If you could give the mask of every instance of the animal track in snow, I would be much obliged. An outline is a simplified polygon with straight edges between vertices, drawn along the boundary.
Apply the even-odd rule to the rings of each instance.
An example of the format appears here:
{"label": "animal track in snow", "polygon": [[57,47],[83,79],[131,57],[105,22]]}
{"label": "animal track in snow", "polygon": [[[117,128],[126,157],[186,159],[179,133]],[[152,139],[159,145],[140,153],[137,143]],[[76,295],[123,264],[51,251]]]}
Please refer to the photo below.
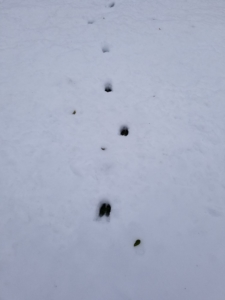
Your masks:
{"label": "animal track in snow", "polygon": [[109,4],[110,9],[111,8],[115,6],[115,3],[113,2]]}
{"label": "animal track in snow", "polygon": [[94,22],[94,20],[90,20],[89,19],[88,24],[93,24]]}
{"label": "animal track in snow", "polygon": [[112,92],[112,84],[108,82],[108,83],[105,84],[105,92],[108,92],[106,93],[111,92]]}
{"label": "animal track in snow", "polygon": [[124,127],[121,127],[120,131],[120,135],[125,136],[127,136],[129,134],[129,130],[127,126],[122,126]]}
{"label": "animal track in snow", "polygon": [[140,246],[141,240],[137,239],[134,244],[134,247],[138,246],[139,244]]}
{"label": "animal track in snow", "polygon": [[99,217],[103,217],[105,215],[107,217],[109,217],[111,212],[111,205],[108,203],[103,203],[100,205],[99,212]]}

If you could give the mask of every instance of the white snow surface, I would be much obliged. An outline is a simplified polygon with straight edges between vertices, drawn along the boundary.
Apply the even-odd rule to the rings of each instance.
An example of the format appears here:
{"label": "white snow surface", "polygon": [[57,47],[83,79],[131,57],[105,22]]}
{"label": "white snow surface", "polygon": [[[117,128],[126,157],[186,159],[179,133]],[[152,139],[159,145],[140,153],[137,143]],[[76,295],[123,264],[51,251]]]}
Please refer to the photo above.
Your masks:
{"label": "white snow surface", "polygon": [[[0,0],[0,255],[0,300],[9,300],[218,300],[225,300],[225,4],[224,0],[85,0]],[[107,200],[112,206],[110,217],[98,217],[99,202]],[[129,136],[120,136],[120,128],[124,125],[129,127]],[[106,83],[111,83],[113,91],[109,94],[104,91]],[[142,240],[138,247],[133,246],[136,239]]]}

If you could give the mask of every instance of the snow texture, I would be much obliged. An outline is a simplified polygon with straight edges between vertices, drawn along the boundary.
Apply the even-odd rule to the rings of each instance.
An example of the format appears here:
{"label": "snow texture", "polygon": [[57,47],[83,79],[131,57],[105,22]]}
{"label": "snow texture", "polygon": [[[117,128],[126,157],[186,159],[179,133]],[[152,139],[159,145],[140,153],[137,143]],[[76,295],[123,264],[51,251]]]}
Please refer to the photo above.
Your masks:
{"label": "snow texture", "polygon": [[[0,0],[0,268],[0,300],[106,300],[225,300],[225,80],[225,0],[117,0],[113,2],[106,0]],[[99,218],[99,205],[104,202],[111,204],[110,217]],[[129,128],[129,135],[120,135],[123,127]],[[141,245],[134,247],[136,239],[141,239]],[[111,92],[105,92],[106,86],[111,86]]]}

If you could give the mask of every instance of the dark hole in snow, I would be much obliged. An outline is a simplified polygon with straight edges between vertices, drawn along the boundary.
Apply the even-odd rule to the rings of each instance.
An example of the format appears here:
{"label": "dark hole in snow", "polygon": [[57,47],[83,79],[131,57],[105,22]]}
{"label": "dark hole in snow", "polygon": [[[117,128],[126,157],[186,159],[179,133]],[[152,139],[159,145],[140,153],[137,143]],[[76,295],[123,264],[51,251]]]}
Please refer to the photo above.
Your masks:
{"label": "dark hole in snow", "polygon": [[111,206],[112,205],[108,204],[106,206],[106,216],[109,217],[111,210]]}
{"label": "dark hole in snow", "polygon": [[104,147],[101,148],[103,151],[107,149]]}
{"label": "dark hole in snow", "polygon": [[73,114],[76,114],[76,110],[75,111],[74,109]]}
{"label": "dark hole in snow", "polygon": [[111,8],[115,6],[115,3],[113,2],[108,6]]}
{"label": "dark hole in snow", "polygon": [[123,136],[127,136],[129,133],[129,131],[127,127],[125,126],[123,126],[120,131],[120,134]]}
{"label": "dark hole in snow", "polygon": [[94,20],[90,20],[89,19],[88,24],[93,24],[94,22]]}
{"label": "dark hole in snow", "polygon": [[106,204],[104,203],[103,203],[100,208],[99,211],[99,216],[101,217],[105,215],[106,208]]}
{"label": "dark hole in snow", "polygon": [[134,246],[134,247],[138,246],[141,242],[139,239],[135,241]]}
{"label": "dark hole in snow", "polygon": [[108,82],[105,86],[105,91],[108,92],[112,92],[112,85],[109,83]]}
{"label": "dark hole in snow", "polygon": [[108,217],[109,217],[111,210],[111,205],[107,203],[102,203],[99,210],[99,217],[101,217],[105,215]]}

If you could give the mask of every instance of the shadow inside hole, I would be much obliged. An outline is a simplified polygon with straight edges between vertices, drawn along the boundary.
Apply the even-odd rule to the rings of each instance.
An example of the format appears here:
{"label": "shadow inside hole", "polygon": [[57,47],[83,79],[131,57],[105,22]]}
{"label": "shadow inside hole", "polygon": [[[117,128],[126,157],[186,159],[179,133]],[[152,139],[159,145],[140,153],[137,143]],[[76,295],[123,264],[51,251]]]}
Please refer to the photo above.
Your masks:
{"label": "shadow inside hole", "polygon": [[89,19],[88,24],[93,24],[94,22],[94,20],[90,20]]}
{"label": "shadow inside hole", "polygon": [[115,6],[115,3],[113,2],[109,4],[110,9],[111,8]]}
{"label": "shadow inside hole", "polygon": [[111,205],[109,203],[105,202],[104,202],[100,204],[99,211],[99,217],[103,217],[105,215],[107,217],[109,217],[111,212]]}
{"label": "shadow inside hole", "polygon": [[141,244],[141,240],[137,239],[134,244],[134,248],[135,247]]}
{"label": "shadow inside hole", "polygon": [[112,85],[109,83],[108,82],[105,86],[105,92],[112,92]]}
{"label": "shadow inside hole", "polygon": [[129,130],[128,127],[124,126],[122,127],[121,127],[120,131],[120,135],[125,136],[127,136],[129,134]]}
{"label": "shadow inside hole", "polygon": [[102,52],[105,53],[109,52],[109,48],[106,46],[105,45],[102,49]]}

